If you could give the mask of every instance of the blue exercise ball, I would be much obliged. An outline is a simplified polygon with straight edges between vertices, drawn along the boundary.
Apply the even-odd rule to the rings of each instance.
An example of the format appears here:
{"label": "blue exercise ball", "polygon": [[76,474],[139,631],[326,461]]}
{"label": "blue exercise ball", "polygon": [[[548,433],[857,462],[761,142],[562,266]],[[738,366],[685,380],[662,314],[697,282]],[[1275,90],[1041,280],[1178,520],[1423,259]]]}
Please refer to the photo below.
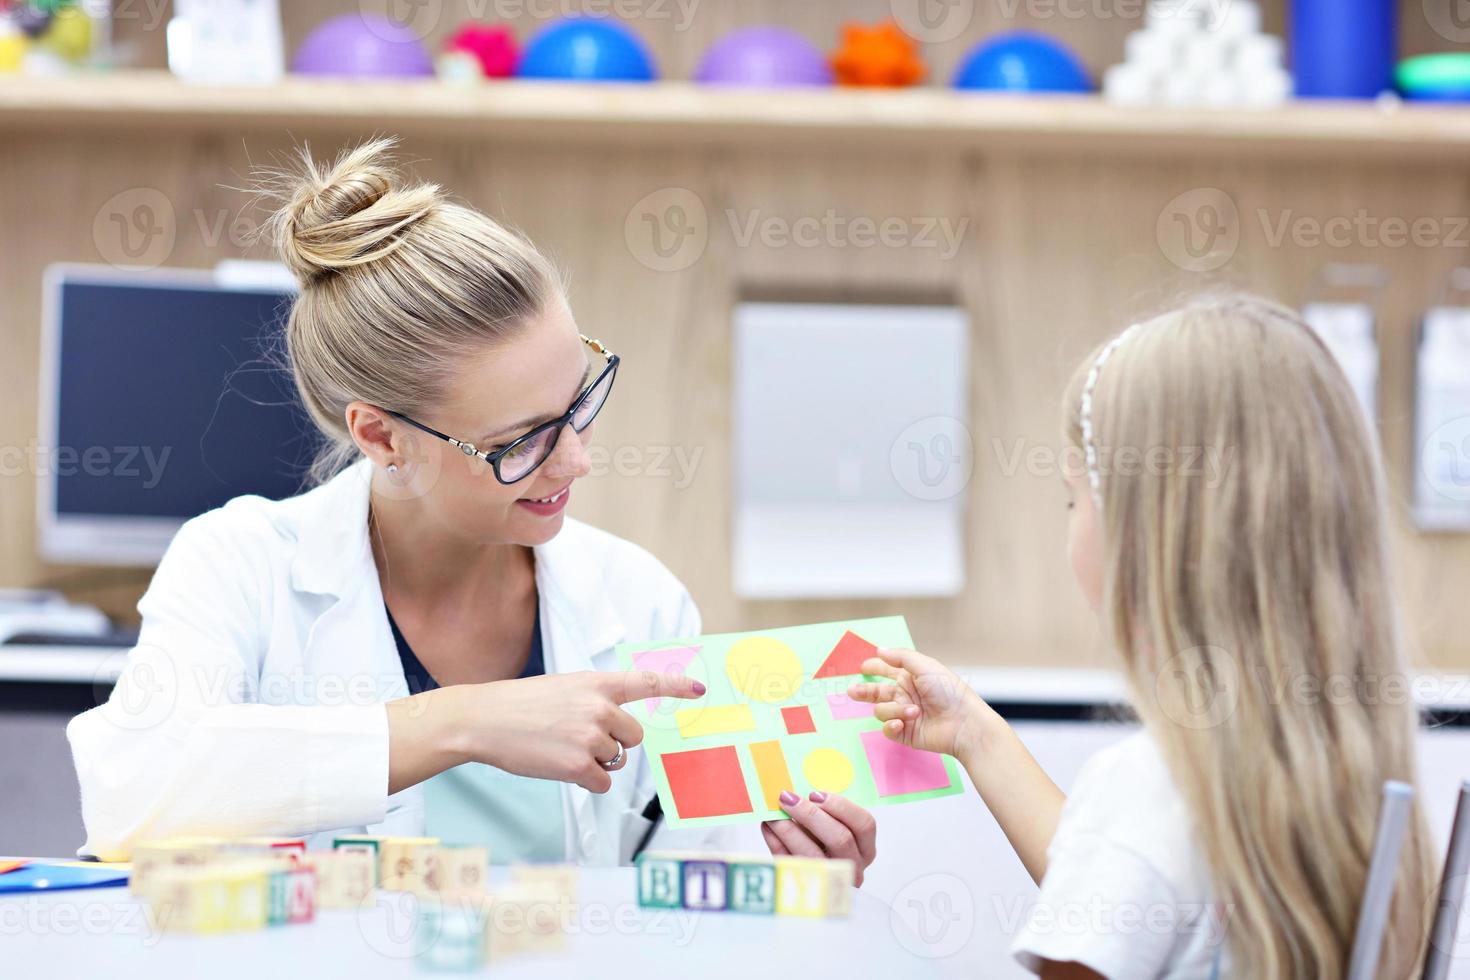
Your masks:
{"label": "blue exercise ball", "polygon": [[960,65],[953,82],[955,88],[1020,92],[1091,92],[1093,86],[1085,67],[1079,58],[1063,44],[1047,36],[1032,32],[1012,32],[995,36],[975,47]]}
{"label": "blue exercise ball", "polygon": [[551,24],[533,37],[526,48],[517,73],[520,78],[566,80],[648,82],[658,77],[652,58],[640,38],[626,27],[617,22],[574,17]]}

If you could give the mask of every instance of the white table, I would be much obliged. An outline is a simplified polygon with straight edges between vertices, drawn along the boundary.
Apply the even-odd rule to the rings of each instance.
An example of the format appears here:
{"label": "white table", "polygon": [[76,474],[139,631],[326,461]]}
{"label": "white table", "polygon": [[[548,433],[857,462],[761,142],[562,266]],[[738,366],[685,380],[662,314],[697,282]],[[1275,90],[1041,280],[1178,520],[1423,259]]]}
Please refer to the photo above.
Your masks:
{"label": "white table", "polygon": [[[316,922],[243,933],[199,936],[157,933],[150,928],[142,906],[123,887],[20,896],[0,894],[0,939],[4,976],[40,980],[87,977],[210,980],[328,980],[426,976],[412,959],[415,900],[404,893],[377,892],[375,905],[362,911],[320,911]],[[642,980],[672,975],[705,978],[885,976],[920,979],[938,976],[917,937],[876,896],[856,891],[851,918],[826,920],[638,908],[633,869],[582,869],[579,911],[564,952],[521,955],[487,964],[485,971],[498,978],[563,977]],[[504,869],[496,869],[491,881],[504,879]]]}

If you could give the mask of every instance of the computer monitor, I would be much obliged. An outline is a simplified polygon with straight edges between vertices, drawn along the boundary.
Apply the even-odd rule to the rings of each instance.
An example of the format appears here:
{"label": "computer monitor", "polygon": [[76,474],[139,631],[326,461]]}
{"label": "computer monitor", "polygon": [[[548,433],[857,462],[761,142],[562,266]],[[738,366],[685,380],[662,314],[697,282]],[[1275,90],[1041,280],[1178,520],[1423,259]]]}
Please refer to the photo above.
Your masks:
{"label": "computer monitor", "polygon": [[225,281],[210,270],[124,270],[106,266],[50,265],[44,276],[40,439],[29,449],[38,478],[39,549],[47,561],[146,566],[157,562],[181,523],[244,493],[278,499],[298,493],[319,440],[286,374],[271,355],[294,293],[284,285]]}

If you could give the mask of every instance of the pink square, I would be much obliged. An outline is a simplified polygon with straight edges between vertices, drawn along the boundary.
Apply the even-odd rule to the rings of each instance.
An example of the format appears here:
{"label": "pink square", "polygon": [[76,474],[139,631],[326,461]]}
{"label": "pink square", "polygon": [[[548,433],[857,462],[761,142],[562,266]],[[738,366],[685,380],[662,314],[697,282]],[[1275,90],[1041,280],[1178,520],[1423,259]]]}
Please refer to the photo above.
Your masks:
{"label": "pink square", "polygon": [[949,773],[940,754],[913,749],[888,739],[881,730],[861,732],[860,737],[871,768],[878,796],[887,797],[945,788],[950,785]]}
{"label": "pink square", "polygon": [[853,701],[847,694],[828,694],[827,699],[830,712],[834,720],[864,719],[874,717],[874,709],[871,704]]}

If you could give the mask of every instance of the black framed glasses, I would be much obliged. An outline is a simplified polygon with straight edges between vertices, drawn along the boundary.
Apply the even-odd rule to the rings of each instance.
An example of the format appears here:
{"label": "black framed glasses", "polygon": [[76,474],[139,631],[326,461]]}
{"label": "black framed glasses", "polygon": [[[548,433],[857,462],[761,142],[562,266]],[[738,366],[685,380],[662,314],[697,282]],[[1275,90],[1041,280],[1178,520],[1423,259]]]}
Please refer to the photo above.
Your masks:
{"label": "black framed glasses", "polygon": [[421,430],[454,446],[467,456],[478,457],[491,465],[496,478],[501,484],[510,485],[524,479],[537,469],[554,451],[563,428],[569,424],[578,435],[589,427],[607,401],[621,359],[596,340],[581,335],[582,341],[608,361],[604,369],[578,396],[564,415],[541,424],[498,450],[481,451],[472,443],[459,440],[390,409],[389,414]]}

